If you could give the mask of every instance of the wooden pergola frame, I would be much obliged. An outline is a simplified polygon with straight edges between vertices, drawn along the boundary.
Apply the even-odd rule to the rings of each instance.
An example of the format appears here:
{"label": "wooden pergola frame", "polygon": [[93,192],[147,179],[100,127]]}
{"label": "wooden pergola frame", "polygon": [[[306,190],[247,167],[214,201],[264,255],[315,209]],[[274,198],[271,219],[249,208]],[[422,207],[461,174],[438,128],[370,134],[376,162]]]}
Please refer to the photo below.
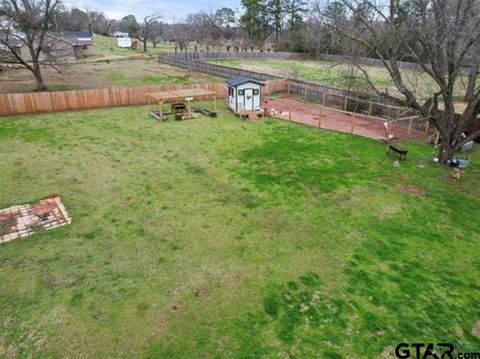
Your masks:
{"label": "wooden pergola frame", "polygon": [[198,101],[213,100],[214,112],[217,112],[217,92],[199,88],[193,88],[191,89],[187,89],[155,92],[146,94],[148,102],[148,112],[150,113],[152,110],[152,102],[157,103],[160,108],[160,121],[163,121],[163,113],[162,108],[165,103],[171,103],[187,101],[188,111],[190,114],[191,110],[190,105],[191,101]]}

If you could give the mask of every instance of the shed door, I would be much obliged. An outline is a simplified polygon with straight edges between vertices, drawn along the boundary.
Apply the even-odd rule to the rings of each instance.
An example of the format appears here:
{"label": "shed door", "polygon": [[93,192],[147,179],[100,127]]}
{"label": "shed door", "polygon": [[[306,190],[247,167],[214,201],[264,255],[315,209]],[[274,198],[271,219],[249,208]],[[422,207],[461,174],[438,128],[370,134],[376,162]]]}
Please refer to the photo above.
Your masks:
{"label": "shed door", "polygon": [[246,110],[250,111],[254,109],[253,90],[254,89],[245,89],[245,110]]}

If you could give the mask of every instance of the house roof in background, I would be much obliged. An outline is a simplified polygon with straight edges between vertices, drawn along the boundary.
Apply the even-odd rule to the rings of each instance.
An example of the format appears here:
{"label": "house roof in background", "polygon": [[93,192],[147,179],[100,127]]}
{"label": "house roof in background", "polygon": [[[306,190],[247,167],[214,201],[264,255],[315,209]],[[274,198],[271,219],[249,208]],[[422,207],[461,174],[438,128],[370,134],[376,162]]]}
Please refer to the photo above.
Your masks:
{"label": "house roof in background", "polygon": [[[51,32],[47,33],[47,36],[56,39],[65,41],[73,46],[93,45],[90,33],[87,31],[81,31],[79,32]],[[8,44],[13,47],[20,47],[24,44],[20,38],[23,34],[19,32],[13,32],[5,30],[0,30],[0,40],[7,40]]]}
{"label": "house roof in background", "polygon": [[10,46],[15,47],[21,47],[23,44],[22,40],[18,37],[20,36],[21,38],[22,34],[20,33],[12,33],[11,31],[5,30],[0,30],[0,40],[6,41]]}
{"label": "house roof in background", "polygon": [[66,31],[62,32],[49,32],[48,35],[55,38],[63,40],[69,43],[74,46],[91,45],[93,44],[90,32],[86,31],[80,31],[76,32],[70,31]]}
{"label": "house roof in background", "polygon": [[60,32],[61,35],[67,37],[80,39],[82,38],[87,39],[91,39],[92,37],[91,33],[87,30],[82,30],[84,31],[64,31]]}

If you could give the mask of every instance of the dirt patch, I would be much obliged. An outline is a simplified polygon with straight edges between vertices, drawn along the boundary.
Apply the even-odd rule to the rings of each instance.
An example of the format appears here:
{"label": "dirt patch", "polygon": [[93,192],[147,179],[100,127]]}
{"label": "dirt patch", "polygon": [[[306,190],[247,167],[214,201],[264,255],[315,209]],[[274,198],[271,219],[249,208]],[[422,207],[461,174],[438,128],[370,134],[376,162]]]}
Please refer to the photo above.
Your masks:
{"label": "dirt patch", "polygon": [[172,310],[176,313],[178,314],[182,312],[183,306],[182,304],[173,304],[172,306]]}
{"label": "dirt patch", "polygon": [[[267,99],[263,102],[263,106],[270,116],[328,130],[346,133],[350,133],[364,137],[384,140],[386,136],[386,121],[376,120],[371,120],[364,117],[355,116],[345,113],[340,112],[305,101],[301,101],[291,97],[283,97],[279,98],[271,98]],[[413,138],[422,134],[418,131],[410,131],[410,136],[407,128],[394,124],[391,128],[391,134],[398,139]]]}
{"label": "dirt patch", "polygon": [[403,183],[396,186],[397,190],[403,193],[414,194],[414,195],[423,196],[425,195],[425,191],[422,189],[414,185],[410,184]]}
{"label": "dirt patch", "polygon": [[395,354],[394,356],[395,351],[394,347],[385,347],[381,353],[380,352],[379,358],[384,359],[396,358]]}
{"label": "dirt patch", "polygon": [[201,287],[197,287],[195,290],[195,297],[200,297],[200,296],[204,291],[205,289]]}
{"label": "dirt patch", "polygon": [[471,332],[474,337],[475,335],[475,337],[480,339],[480,320],[478,320],[472,329],[472,332]]}
{"label": "dirt patch", "polygon": [[463,329],[459,326],[457,325],[455,328],[455,332],[458,337],[460,338],[464,338],[464,333]]}

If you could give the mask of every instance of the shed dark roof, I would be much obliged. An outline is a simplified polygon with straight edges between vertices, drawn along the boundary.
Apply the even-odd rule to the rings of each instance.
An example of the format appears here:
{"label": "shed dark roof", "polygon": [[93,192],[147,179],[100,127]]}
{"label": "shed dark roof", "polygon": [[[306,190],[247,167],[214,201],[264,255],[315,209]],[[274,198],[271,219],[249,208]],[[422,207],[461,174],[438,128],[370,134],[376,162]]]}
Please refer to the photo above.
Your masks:
{"label": "shed dark roof", "polygon": [[[79,32],[48,32],[46,42],[48,43],[48,38],[59,39],[65,41],[73,46],[92,45],[91,36],[88,31],[81,31]],[[19,47],[23,46],[24,42],[20,39],[25,36],[20,32],[13,32],[5,30],[0,30],[0,40],[7,43],[13,47]],[[90,37],[90,40],[83,40],[83,38],[87,38]]]}
{"label": "shed dark roof", "polygon": [[60,32],[61,35],[65,37],[75,38],[79,39],[80,38],[90,38],[92,37],[91,33],[87,30],[82,30],[84,31],[64,31]]}
{"label": "shed dark roof", "polygon": [[239,77],[234,77],[226,81],[227,84],[233,87],[236,87],[244,84],[250,82],[264,86],[263,82],[245,77],[237,76]]}
{"label": "shed dark roof", "polygon": [[[91,36],[89,32],[88,31],[84,31],[74,32],[67,31],[63,32],[49,32],[48,35],[54,38],[63,40],[69,43],[74,46],[91,45],[92,43]],[[89,38],[89,40],[82,40],[86,38]]]}

